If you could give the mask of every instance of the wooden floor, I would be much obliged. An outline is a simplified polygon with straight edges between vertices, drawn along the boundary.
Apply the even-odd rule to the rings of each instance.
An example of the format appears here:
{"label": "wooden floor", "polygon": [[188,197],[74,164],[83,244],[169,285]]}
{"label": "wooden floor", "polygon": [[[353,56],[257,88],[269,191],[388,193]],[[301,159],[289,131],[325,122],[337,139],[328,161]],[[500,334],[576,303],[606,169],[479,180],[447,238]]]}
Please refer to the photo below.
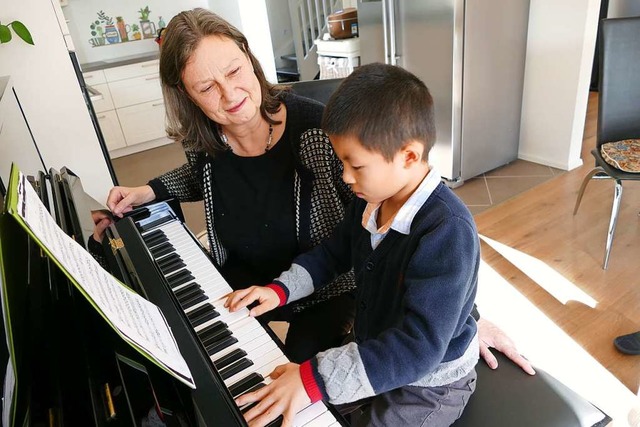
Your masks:
{"label": "wooden floor", "polygon": [[573,300],[564,304],[486,243],[482,247],[484,261],[514,288],[524,296],[636,395],[640,386],[640,356],[625,356],[616,351],[612,343],[615,336],[640,330],[640,235],[639,231],[640,189],[637,182],[625,182],[621,208],[608,270],[602,270],[604,246],[611,210],[613,194],[613,182],[609,180],[593,181],[588,186],[578,214],[573,216],[572,211],[582,179],[593,166],[593,159],[589,151],[594,147],[597,117],[597,94],[592,93],[590,97],[582,152],[583,166],[558,176],[504,203],[475,216],[479,233],[542,262],[597,301],[595,308]]}

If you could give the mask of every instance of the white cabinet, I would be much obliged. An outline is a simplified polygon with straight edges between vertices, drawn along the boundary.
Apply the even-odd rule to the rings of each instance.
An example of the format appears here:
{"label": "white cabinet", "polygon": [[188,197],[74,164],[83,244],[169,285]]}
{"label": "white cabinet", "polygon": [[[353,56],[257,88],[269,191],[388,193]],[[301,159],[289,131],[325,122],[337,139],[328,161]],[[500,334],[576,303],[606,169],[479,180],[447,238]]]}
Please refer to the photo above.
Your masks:
{"label": "white cabinet", "polygon": [[166,137],[165,122],[165,112],[158,68],[159,60],[152,60],[143,62],[84,73],[85,81],[103,95],[102,99],[93,102],[106,143],[113,157],[140,151],[170,142]]}
{"label": "white cabinet", "polygon": [[134,105],[116,110],[128,145],[137,144],[154,139],[161,138],[166,135],[164,123],[165,115],[164,103],[160,100]]}
{"label": "white cabinet", "polygon": [[98,113],[97,114],[98,121],[106,143],[107,147],[110,151],[117,149],[122,148],[127,146],[123,132],[115,110],[111,110]]}
{"label": "white cabinet", "polygon": [[159,75],[157,73],[150,75],[131,78],[108,83],[113,98],[115,107],[120,108],[162,99],[162,94],[159,82]]}

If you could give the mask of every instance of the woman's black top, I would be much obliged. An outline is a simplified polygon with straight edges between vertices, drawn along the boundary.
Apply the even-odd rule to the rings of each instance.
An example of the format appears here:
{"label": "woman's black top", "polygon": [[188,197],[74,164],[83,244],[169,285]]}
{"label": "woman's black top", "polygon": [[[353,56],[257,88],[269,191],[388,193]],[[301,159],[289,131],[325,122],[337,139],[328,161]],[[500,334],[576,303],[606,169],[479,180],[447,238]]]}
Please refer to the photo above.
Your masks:
{"label": "woman's black top", "polygon": [[221,268],[221,273],[234,289],[244,288],[251,285],[263,285],[269,283],[283,271],[289,268],[292,260],[299,252],[295,229],[293,193],[294,177],[294,159],[287,125],[284,133],[277,144],[263,154],[255,157],[242,157],[234,154],[231,150],[217,155],[213,160],[212,189],[216,199],[214,207],[214,218],[219,239],[229,253],[227,261]]}

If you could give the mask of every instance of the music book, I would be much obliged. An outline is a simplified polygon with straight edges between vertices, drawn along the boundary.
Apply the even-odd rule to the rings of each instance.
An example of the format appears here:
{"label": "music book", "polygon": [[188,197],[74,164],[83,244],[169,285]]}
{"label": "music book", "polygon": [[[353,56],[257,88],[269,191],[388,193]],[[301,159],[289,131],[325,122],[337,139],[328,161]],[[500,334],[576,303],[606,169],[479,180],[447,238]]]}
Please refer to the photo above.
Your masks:
{"label": "music book", "polygon": [[[115,331],[124,340],[145,357],[186,385],[195,389],[195,384],[188,366],[182,356],[170,328],[158,306],[143,298],[111,275],[87,251],[60,228],[46,208],[31,185],[17,167],[13,163],[7,190],[4,216],[9,215],[25,230],[47,256],[52,260],[99,314]],[[0,274],[1,293],[7,343],[10,355],[9,364],[15,363],[13,356],[15,352],[12,341],[10,315],[6,298],[7,283]],[[10,392],[17,387],[17,379],[10,377],[11,384],[5,383],[5,400],[8,386]],[[12,403],[4,401],[5,411]],[[9,417],[4,410],[3,418]],[[10,243],[0,241],[2,245]],[[9,367],[8,373],[13,372]]]}

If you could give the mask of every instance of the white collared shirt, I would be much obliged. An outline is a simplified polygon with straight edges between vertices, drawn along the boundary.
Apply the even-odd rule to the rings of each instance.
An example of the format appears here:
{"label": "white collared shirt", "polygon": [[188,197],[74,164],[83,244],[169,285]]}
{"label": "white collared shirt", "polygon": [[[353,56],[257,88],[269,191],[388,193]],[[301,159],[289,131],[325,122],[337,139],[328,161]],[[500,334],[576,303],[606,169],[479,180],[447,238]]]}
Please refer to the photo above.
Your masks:
{"label": "white collared shirt", "polygon": [[407,235],[409,234],[412,221],[419,210],[433,192],[440,182],[441,178],[439,173],[435,168],[431,168],[429,172],[418,187],[397,212],[387,223],[378,228],[377,223],[377,217],[381,203],[374,204],[368,203],[363,213],[362,222],[362,226],[371,233],[371,245],[374,250],[388,233],[389,229],[393,229],[400,233]]}

